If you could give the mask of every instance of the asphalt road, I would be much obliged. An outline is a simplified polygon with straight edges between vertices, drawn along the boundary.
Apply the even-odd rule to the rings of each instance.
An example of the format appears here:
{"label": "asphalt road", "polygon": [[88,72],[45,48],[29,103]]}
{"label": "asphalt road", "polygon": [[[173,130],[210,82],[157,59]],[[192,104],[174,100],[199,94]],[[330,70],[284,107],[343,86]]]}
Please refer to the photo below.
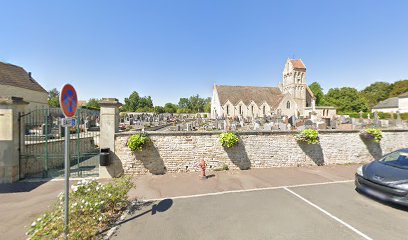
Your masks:
{"label": "asphalt road", "polygon": [[[407,209],[402,209],[380,203],[354,191],[354,182],[339,182],[334,183],[292,187],[282,187],[253,191],[244,190],[240,192],[204,195],[191,197],[176,197],[163,202],[155,201],[151,205],[143,207],[130,216],[122,223],[112,239],[243,239],[385,239],[408,239],[408,214]],[[152,211],[153,204],[159,205],[153,207],[154,215]]]}

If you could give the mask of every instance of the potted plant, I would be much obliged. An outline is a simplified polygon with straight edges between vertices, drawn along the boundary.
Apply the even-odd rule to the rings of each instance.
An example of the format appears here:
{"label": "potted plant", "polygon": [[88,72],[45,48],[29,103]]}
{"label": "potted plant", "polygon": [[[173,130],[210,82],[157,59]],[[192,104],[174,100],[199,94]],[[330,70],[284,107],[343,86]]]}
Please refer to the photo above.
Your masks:
{"label": "potted plant", "polygon": [[225,132],[220,134],[219,139],[220,142],[224,148],[230,148],[236,145],[239,141],[239,140],[238,136],[231,132]]}
{"label": "potted plant", "polygon": [[365,139],[375,141],[373,142],[379,143],[383,137],[382,132],[380,129],[372,128],[369,128],[361,130],[360,135],[361,137]]}
{"label": "potted plant", "polygon": [[127,145],[131,151],[142,151],[143,146],[149,141],[149,137],[144,134],[135,134],[130,137],[127,143]]}
{"label": "potted plant", "polygon": [[311,129],[305,129],[301,131],[294,136],[295,138],[298,142],[302,142],[308,144],[319,144],[319,135],[317,130]]}

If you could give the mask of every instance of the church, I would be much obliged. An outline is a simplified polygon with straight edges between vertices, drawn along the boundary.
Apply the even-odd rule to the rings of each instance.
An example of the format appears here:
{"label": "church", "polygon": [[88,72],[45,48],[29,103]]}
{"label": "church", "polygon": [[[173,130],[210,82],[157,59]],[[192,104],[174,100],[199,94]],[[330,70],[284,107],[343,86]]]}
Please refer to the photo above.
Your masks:
{"label": "church", "polygon": [[315,98],[312,92],[309,88],[306,82],[306,67],[301,59],[288,59],[285,64],[283,72],[282,81],[277,87],[234,86],[214,85],[211,106],[211,118],[232,118],[240,116],[246,118],[253,118],[277,115],[285,115],[289,117],[295,116],[297,118],[301,116],[309,116],[310,113],[316,111],[315,104]]}

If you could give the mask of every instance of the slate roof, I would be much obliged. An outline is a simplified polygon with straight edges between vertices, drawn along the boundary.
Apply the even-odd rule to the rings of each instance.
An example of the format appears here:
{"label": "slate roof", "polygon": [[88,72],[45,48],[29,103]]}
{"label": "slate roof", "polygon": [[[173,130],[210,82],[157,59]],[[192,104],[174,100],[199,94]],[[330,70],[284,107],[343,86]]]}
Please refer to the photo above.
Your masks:
{"label": "slate roof", "polygon": [[292,65],[293,65],[294,69],[306,69],[306,68],[302,60],[300,59],[293,59],[291,60],[290,61]]}
{"label": "slate roof", "polygon": [[397,97],[401,98],[405,98],[408,97],[408,92],[404,92],[406,93],[403,93]]}
{"label": "slate roof", "polygon": [[35,91],[47,93],[47,91],[36,81],[21,67],[14,65],[6,63],[0,62],[0,85],[6,85],[23,88]]}
{"label": "slate roof", "polygon": [[373,109],[390,108],[398,108],[398,97],[392,97],[380,102],[377,105],[373,107]]}
{"label": "slate roof", "polygon": [[281,92],[279,88],[273,87],[264,87],[242,86],[235,86],[215,85],[217,91],[219,99],[222,106],[229,100],[234,106],[238,104],[241,100],[247,106],[253,101],[259,106],[266,102],[269,106],[273,108],[277,108],[284,96]]}

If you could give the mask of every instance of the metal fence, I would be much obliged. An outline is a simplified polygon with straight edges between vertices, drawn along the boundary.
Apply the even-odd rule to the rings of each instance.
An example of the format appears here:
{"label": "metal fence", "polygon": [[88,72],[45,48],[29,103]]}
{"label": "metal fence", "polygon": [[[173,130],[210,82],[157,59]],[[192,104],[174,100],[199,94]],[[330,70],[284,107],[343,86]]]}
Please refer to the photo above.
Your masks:
{"label": "metal fence", "polygon": [[[65,117],[59,108],[44,108],[42,109],[37,109],[24,113],[19,113],[19,123],[23,133],[20,133],[20,176],[29,178],[34,177],[47,178],[62,177],[64,168],[64,127],[61,126],[61,119]],[[71,166],[70,170],[72,177],[77,177],[98,176],[99,158],[99,119],[100,115],[98,110],[83,109],[79,108],[76,114],[77,126],[70,128],[70,162]]]}

